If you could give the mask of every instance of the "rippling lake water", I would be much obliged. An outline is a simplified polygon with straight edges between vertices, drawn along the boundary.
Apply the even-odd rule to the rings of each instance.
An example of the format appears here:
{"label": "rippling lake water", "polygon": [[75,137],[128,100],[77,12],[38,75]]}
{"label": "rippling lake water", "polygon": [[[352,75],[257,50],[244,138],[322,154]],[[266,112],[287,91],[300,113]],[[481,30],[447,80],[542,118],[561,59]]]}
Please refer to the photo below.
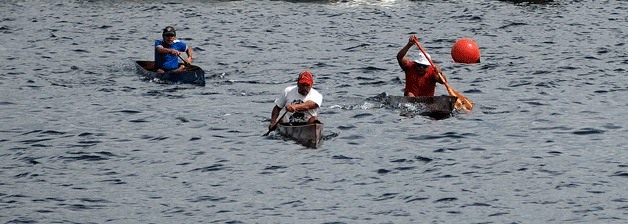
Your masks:
{"label": "rippling lake water", "polygon": [[[1,73],[0,78],[0,222],[5,223],[622,223],[628,222],[628,194],[626,190],[628,171],[628,123],[624,115],[628,105],[627,50],[628,4],[624,1],[545,1],[541,4],[518,1],[191,1],[8,1],[0,2]],[[371,99],[379,94],[402,95],[404,77],[394,56],[414,33],[449,78],[450,85],[476,103],[473,113],[457,113],[448,119],[436,120],[421,116],[403,116],[413,105],[385,105]],[[274,99],[305,68],[315,74],[315,86],[324,96],[321,118],[326,125],[322,148],[311,150],[276,135],[260,137],[266,132]],[[206,87],[181,84],[167,85],[139,80],[132,61],[153,59],[153,42],[160,37],[163,26],[176,26],[179,37],[195,49],[195,63],[206,70]],[[481,47],[482,63],[471,65],[454,63],[449,53],[455,40],[470,37]],[[443,86],[437,86],[437,95],[447,95]]]}

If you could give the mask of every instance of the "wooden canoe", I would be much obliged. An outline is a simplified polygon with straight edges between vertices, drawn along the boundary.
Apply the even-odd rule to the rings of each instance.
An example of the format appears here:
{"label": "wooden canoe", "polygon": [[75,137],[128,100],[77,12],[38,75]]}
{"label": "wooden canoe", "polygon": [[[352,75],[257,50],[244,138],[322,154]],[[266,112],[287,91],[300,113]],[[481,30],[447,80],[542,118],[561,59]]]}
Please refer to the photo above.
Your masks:
{"label": "wooden canoe", "polygon": [[277,131],[282,135],[289,138],[294,140],[303,145],[310,148],[318,148],[321,144],[323,129],[325,124],[319,123],[306,125],[306,124],[299,125],[283,124],[277,124]]}
{"label": "wooden canoe", "polygon": [[142,79],[160,82],[173,83],[196,84],[194,85],[205,86],[205,73],[203,69],[197,66],[192,65],[186,67],[184,71],[177,72],[173,72],[157,73],[156,70],[154,61],[135,61],[136,69],[137,73]]}

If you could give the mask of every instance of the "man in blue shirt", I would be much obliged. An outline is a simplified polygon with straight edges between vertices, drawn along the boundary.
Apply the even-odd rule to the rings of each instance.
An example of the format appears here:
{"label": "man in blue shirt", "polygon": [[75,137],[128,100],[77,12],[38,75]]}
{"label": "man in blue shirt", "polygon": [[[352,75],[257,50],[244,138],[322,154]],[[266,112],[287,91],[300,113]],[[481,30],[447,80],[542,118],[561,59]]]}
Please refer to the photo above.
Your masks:
{"label": "man in blue shirt", "polygon": [[192,63],[193,52],[191,48],[181,41],[176,38],[176,32],[174,28],[170,26],[166,26],[163,30],[162,36],[164,40],[157,40],[155,43],[155,64],[157,71],[161,73],[171,71],[179,71],[185,68],[185,65],[179,65],[179,55],[185,51],[188,57],[184,60],[188,65]]}

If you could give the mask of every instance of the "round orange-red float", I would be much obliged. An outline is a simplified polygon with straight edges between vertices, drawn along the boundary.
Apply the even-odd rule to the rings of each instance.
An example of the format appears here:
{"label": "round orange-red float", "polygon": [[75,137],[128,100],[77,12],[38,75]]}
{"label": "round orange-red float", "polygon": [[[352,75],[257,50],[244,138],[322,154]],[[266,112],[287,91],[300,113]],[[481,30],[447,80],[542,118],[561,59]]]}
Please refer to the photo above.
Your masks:
{"label": "round orange-red float", "polygon": [[480,52],[479,48],[476,43],[472,40],[468,38],[462,38],[458,40],[453,46],[451,50],[451,54],[454,61],[460,63],[480,63]]}

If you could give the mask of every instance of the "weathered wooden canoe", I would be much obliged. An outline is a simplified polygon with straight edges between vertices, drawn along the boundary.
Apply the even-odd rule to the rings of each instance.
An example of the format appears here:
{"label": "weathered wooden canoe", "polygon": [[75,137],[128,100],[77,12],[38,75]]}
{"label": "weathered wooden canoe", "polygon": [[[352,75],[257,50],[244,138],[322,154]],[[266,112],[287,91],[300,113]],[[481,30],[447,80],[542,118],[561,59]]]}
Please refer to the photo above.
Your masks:
{"label": "weathered wooden canoe", "polygon": [[303,145],[310,148],[318,148],[321,143],[324,124],[320,123],[295,125],[285,124],[277,124],[277,131],[284,136],[294,140]]}
{"label": "weathered wooden canoe", "polygon": [[180,72],[173,72],[157,73],[156,70],[154,61],[135,61],[136,69],[137,73],[142,79],[170,83],[178,83],[193,84],[201,86],[205,86],[205,73],[202,68],[193,65],[187,66],[185,70]]}

